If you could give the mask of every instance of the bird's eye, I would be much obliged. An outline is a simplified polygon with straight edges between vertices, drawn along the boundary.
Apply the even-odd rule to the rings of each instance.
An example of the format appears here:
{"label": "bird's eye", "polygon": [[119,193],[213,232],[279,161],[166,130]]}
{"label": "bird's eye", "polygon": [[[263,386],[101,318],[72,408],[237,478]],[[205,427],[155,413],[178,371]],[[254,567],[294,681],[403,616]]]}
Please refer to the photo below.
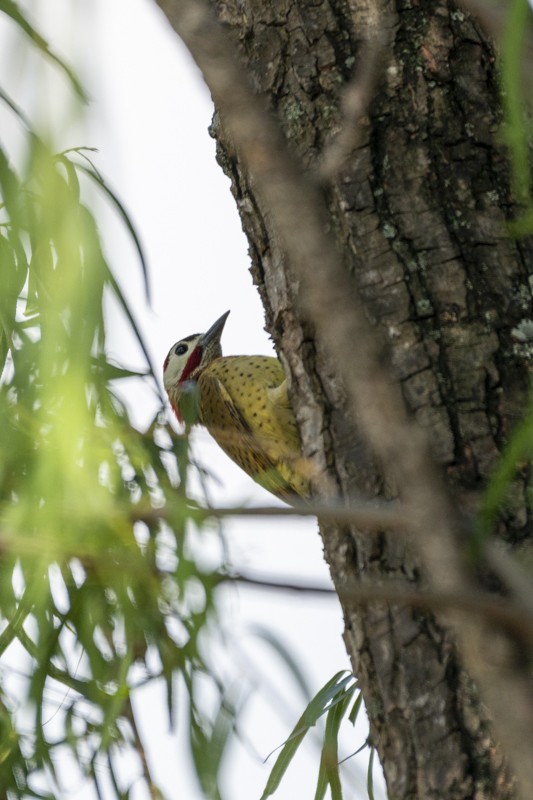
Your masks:
{"label": "bird's eye", "polygon": [[185,344],[181,343],[176,346],[175,350],[175,354],[179,356],[183,355],[184,354],[188,351],[188,346]]}

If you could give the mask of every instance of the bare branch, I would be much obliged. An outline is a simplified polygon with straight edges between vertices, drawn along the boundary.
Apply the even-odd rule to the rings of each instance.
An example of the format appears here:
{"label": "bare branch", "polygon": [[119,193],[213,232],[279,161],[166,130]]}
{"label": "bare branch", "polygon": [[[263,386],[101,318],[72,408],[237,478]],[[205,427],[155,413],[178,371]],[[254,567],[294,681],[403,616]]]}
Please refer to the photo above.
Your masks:
{"label": "bare branch", "polygon": [[234,575],[228,575],[223,581],[248,586],[252,588],[308,594],[314,594],[325,597],[338,599],[338,594],[331,586],[319,585],[302,584],[283,581],[276,581],[265,578],[258,578],[239,573]]}
{"label": "bare branch", "polygon": [[533,643],[533,614],[529,613],[525,614],[521,606],[503,598],[477,591],[470,591],[463,594],[440,593],[431,590],[421,591],[409,584],[392,581],[377,585],[349,582],[337,586],[335,590],[327,586],[304,584],[253,577],[249,575],[238,574],[227,577],[229,581],[253,588],[309,594],[328,597],[336,595],[358,605],[365,605],[382,602],[390,604],[400,604],[432,610],[455,608],[477,616],[508,630],[529,643]]}
{"label": "bare branch", "polygon": [[[388,530],[406,530],[410,524],[400,504],[395,501],[360,501],[347,504],[337,501],[324,502],[316,501],[315,502],[296,504],[292,506],[212,507],[203,508],[191,507],[191,514],[198,515],[204,518],[249,517],[303,517],[308,516],[319,517],[321,521],[329,521],[341,524],[353,524],[367,531]],[[134,511],[131,516],[133,521],[141,521],[149,524],[161,519],[165,520],[172,517],[168,507],[157,509],[151,509],[144,511]]]}

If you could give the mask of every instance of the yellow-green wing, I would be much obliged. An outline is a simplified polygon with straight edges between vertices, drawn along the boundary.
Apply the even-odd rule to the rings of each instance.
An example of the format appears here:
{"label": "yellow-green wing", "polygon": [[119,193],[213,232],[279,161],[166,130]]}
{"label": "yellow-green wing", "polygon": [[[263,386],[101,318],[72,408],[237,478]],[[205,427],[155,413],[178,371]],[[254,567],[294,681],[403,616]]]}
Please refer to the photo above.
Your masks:
{"label": "yellow-green wing", "polygon": [[198,386],[200,394],[200,419],[224,451],[255,480],[282,498],[294,493],[304,496],[308,494],[308,482],[298,469],[297,461],[301,459],[300,442],[295,420],[289,405],[285,375],[278,359],[263,356],[232,356],[218,359],[207,366],[198,379]]}

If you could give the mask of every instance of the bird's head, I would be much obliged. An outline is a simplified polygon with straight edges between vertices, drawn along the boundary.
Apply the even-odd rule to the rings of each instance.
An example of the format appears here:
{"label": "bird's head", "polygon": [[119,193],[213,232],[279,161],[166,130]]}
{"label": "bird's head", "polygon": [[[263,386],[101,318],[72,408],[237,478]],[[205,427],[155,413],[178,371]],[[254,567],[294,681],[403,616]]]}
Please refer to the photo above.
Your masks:
{"label": "bird's head", "polygon": [[178,404],[181,395],[189,388],[194,389],[194,384],[204,367],[215,359],[221,357],[222,353],[220,338],[227,318],[230,312],[226,311],[204,334],[193,334],[183,338],[173,345],[166,357],[163,368],[163,376],[164,386],[169,396],[173,408],[178,418],[182,422],[182,417]]}

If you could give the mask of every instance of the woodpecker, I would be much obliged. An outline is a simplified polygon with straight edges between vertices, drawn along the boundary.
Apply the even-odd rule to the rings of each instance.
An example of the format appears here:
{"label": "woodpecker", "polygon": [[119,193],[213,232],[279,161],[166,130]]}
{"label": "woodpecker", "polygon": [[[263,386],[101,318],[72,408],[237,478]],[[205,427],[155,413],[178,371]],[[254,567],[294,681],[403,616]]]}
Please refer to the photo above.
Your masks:
{"label": "woodpecker", "polygon": [[228,456],[259,484],[288,503],[294,496],[307,497],[309,493],[309,483],[301,453],[301,445],[296,422],[289,403],[286,377],[282,366],[277,358],[258,355],[248,356],[222,356],[221,337],[229,310],[215,322],[206,333],[189,335],[173,345],[164,362],[164,385],[174,412],[179,420],[204,426]]}

